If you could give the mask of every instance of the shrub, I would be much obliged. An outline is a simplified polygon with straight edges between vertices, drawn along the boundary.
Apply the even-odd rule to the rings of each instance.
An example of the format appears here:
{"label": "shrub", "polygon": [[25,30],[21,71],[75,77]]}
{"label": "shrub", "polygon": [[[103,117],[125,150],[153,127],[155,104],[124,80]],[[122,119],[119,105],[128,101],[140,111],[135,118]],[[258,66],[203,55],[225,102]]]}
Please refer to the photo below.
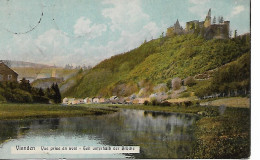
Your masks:
{"label": "shrub", "polygon": [[191,87],[192,86],[196,84],[196,82],[194,78],[195,77],[190,76],[185,79],[184,80],[184,85],[187,86]]}
{"label": "shrub", "polygon": [[191,93],[190,95],[190,92],[185,92],[181,94],[180,98],[190,97]]}
{"label": "shrub", "polygon": [[13,101],[16,102],[24,102],[28,103],[33,102],[33,100],[31,94],[27,92],[20,89],[14,89],[13,94],[13,99],[14,97]]}
{"label": "shrub", "polygon": [[48,98],[44,96],[33,96],[33,102],[40,103],[49,103],[49,98]]}
{"label": "shrub", "polygon": [[157,100],[155,99],[154,98],[151,102],[152,105],[154,106],[158,104]]}
{"label": "shrub", "polygon": [[159,104],[162,106],[171,106],[171,103],[167,101],[165,101]]}
{"label": "shrub", "polygon": [[149,103],[149,101],[145,100],[144,103],[144,105],[148,105]]}
{"label": "shrub", "polygon": [[192,105],[192,102],[190,101],[186,101],[185,100],[184,105],[187,107]]}
{"label": "shrub", "polygon": [[1,95],[0,96],[0,104],[2,102],[6,102],[6,98]]}
{"label": "shrub", "polygon": [[178,78],[174,78],[172,81],[172,88],[173,90],[177,90],[180,89],[181,85],[181,81],[182,82],[180,78],[176,77]]}

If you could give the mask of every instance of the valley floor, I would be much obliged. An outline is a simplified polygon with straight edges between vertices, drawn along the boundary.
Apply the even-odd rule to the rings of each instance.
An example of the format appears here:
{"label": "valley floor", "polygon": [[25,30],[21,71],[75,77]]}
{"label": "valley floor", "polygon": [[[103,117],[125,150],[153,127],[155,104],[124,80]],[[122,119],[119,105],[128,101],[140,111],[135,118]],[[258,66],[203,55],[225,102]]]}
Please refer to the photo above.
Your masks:
{"label": "valley floor", "polygon": [[5,104],[0,104],[0,120],[13,119],[37,118],[46,118],[67,117],[74,117],[78,116],[95,115],[99,115],[111,113],[117,111],[114,109],[108,109],[94,108],[75,106],[66,106],[51,104],[21,104],[3,103]]}

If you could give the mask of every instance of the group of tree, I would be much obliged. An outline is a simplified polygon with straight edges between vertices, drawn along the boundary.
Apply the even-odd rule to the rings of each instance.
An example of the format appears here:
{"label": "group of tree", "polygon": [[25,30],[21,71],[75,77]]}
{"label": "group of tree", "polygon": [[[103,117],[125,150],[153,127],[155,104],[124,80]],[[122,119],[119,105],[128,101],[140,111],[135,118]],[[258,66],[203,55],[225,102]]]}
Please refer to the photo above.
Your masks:
{"label": "group of tree", "polygon": [[[224,22],[224,20],[223,16],[219,16],[218,19],[218,23],[220,24]],[[216,24],[217,19],[216,18],[214,15],[212,23],[215,24]]]}
{"label": "group of tree", "polygon": [[207,85],[202,86],[204,87],[198,88],[195,92],[195,93],[198,97],[202,97],[211,95],[228,96],[247,96],[250,92],[250,53],[245,53],[247,54],[242,55],[239,59],[229,64],[218,69],[214,74],[214,76]]}
{"label": "group of tree", "polygon": [[0,85],[0,101],[4,101],[18,103],[61,103],[61,96],[58,85],[56,84],[52,84],[51,88],[48,88],[45,90],[41,88],[35,88],[31,86],[29,81],[24,78],[18,83],[19,82],[1,82]]}
{"label": "group of tree", "polygon": [[80,69],[87,70],[93,68],[89,65],[90,66],[82,65],[84,66],[79,65],[74,67],[74,66],[70,64],[66,64],[64,68],[67,69]]}

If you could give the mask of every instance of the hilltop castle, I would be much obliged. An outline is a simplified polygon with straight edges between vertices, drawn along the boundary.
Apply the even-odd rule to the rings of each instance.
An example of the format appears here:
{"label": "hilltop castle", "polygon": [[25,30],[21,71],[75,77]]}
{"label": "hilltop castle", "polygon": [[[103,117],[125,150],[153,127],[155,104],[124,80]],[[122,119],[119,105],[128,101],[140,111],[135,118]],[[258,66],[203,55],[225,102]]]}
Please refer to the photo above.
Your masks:
{"label": "hilltop castle", "polygon": [[205,39],[225,39],[229,38],[230,22],[231,21],[224,21],[222,16],[219,20],[219,22],[220,23],[216,24],[216,19],[214,16],[213,23],[211,23],[211,9],[209,9],[208,13],[205,19],[205,21],[194,20],[192,21],[186,22],[186,27],[184,30],[177,19],[176,23],[172,26],[168,28],[167,27],[167,31],[166,36],[170,36],[186,34],[191,33],[197,33],[204,36]]}

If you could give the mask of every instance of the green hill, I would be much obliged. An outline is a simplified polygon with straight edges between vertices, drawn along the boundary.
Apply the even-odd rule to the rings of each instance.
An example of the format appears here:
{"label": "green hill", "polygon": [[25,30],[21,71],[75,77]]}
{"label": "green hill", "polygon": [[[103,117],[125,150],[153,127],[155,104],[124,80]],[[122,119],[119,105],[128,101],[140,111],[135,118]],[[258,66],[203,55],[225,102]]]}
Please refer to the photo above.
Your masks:
{"label": "green hill", "polygon": [[139,47],[129,52],[117,55],[103,61],[89,71],[78,79],[78,84],[69,89],[69,92],[64,92],[63,96],[83,97],[90,96],[112,96],[110,95],[127,96],[136,93],[143,87],[152,88],[161,83],[166,83],[175,77],[179,77],[183,79],[189,76],[193,76],[219,67],[236,60],[244,54],[246,53],[250,53],[250,40],[249,36],[241,37],[234,39],[219,40],[215,39],[211,40],[206,40],[202,37],[191,34],[187,34],[185,35],[159,38],[145,43]]}

